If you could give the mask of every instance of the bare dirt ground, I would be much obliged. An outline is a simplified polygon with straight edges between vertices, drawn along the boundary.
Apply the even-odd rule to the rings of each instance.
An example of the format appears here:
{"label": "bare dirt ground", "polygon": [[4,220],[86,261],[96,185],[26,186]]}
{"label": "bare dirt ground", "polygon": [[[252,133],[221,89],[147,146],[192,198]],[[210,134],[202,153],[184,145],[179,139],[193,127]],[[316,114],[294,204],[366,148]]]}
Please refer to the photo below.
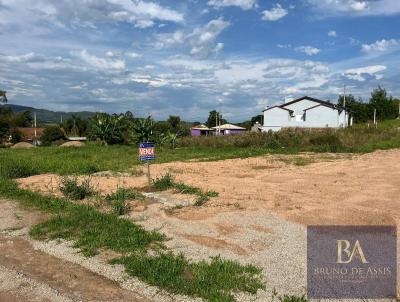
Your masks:
{"label": "bare dirt ground", "polygon": [[[266,210],[277,214],[285,219],[303,224],[380,224],[400,222],[400,205],[397,201],[400,191],[400,149],[353,156],[352,159],[337,157],[327,157],[336,160],[324,161],[325,157],[316,159],[321,161],[304,166],[286,164],[276,156],[270,156],[209,162],[178,162],[156,165],[152,167],[154,177],[162,175],[169,171],[181,182],[219,192],[219,198],[213,198],[204,209],[191,208],[180,211],[175,215],[182,219],[193,220],[200,219],[231,208],[241,208],[249,210]],[[93,177],[92,182],[103,194],[115,191],[117,187],[146,187],[146,176],[140,177]],[[20,180],[22,187],[47,193],[52,193],[58,195],[59,177],[49,174],[36,176]],[[290,157],[283,159],[290,163]]]}
{"label": "bare dirt ground", "polygon": [[[396,224],[400,222],[400,150],[391,150],[362,155],[322,155],[303,154],[300,162],[297,157],[270,156],[209,162],[177,162],[152,166],[153,177],[162,175],[169,171],[180,181],[209,190],[219,191],[219,197],[213,198],[202,208],[186,206],[185,208],[168,211],[175,204],[191,204],[184,200],[186,196],[177,196],[168,192],[149,194],[159,203],[150,203],[140,208],[135,208],[126,216],[150,230],[157,229],[172,239],[166,243],[174,252],[181,252],[194,261],[219,255],[245,263],[252,263],[262,268],[267,290],[258,293],[256,301],[270,301],[272,289],[276,289],[280,293],[301,295],[305,293],[306,279],[306,224]],[[146,186],[146,177],[98,177],[92,177],[92,183],[104,194],[115,191],[118,186],[142,188]],[[58,195],[59,176],[51,175],[41,175],[19,180],[22,187],[46,193]],[[237,301],[252,301],[251,297],[239,296]],[[315,162],[308,165],[298,166],[292,163]]]}

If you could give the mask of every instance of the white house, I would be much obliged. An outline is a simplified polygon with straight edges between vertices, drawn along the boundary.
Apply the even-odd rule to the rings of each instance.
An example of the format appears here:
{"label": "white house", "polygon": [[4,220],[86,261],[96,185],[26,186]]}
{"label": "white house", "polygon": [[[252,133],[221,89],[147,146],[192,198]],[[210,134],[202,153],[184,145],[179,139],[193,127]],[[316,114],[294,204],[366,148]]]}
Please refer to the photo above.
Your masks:
{"label": "white house", "polygon": [[264,122],[261,131],[278,131],[284,128],[292,127],[307,128],[343,128],[352,125],[352,118],[349,111],[345,108],[339,105],[306,96],[280,105],[267,108],[264,111]]}

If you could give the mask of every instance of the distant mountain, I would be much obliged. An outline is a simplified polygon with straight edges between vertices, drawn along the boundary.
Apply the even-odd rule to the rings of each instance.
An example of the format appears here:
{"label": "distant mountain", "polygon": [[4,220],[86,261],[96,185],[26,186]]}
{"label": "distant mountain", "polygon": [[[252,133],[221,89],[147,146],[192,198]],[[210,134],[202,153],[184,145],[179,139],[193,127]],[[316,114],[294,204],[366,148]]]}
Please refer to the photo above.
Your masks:
{"label": "distant mountain", "polygon": [[64,121],[73,115],[79,117],[83,119],[87,119],[95,115],[95,112],[84,111],[78,112],[57,112],[43,109],[39,109],[31,107],[24,106],[11,104],[7,104],[2,106],[11,108],[13,112],[18,112],[29,111],[33,114],[36,111],[37,119],[38,123],[59,123],[61,120],[61,116]]}

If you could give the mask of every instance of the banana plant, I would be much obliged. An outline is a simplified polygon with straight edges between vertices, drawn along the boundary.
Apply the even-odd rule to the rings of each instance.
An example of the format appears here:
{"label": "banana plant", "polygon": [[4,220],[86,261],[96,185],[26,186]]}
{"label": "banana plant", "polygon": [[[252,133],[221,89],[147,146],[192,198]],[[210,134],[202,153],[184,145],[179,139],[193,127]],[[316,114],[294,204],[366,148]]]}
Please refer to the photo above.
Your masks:
{"label": "banana plant", "polygon": [[154,123],[151,116],[146,117],[148,118],[140,118],[135,120],[132,126],[133,129],[135,133],[135,135],[137,142],[148,142],[152,140],[153,138],[153,133]]}

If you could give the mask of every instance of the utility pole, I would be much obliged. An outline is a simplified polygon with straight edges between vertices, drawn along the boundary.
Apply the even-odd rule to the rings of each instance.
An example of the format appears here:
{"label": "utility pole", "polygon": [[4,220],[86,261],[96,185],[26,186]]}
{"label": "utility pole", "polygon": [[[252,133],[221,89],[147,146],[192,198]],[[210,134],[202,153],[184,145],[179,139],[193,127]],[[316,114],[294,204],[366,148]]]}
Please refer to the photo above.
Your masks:
{"label": "utility pole", "polygon": [[345,109],[346,105],[346,85],[344,85],[344,93],[343,106]]}
{"label": "utility pole", "polygon": [[344,113],[344,127],[346,127],[348,123],[347,119],[346,104],[346,85],[344,85],[343,103],[343,107],[345,108]]}
{"label": "utility pole", "polygon": [[37,143],[37,119],[36,112],[34,112],[34,144],[36,147]]}
{"label": "utility pole", "polygon": [[216,110],[215,123],[216,135],[218,135],[218,113]]}

